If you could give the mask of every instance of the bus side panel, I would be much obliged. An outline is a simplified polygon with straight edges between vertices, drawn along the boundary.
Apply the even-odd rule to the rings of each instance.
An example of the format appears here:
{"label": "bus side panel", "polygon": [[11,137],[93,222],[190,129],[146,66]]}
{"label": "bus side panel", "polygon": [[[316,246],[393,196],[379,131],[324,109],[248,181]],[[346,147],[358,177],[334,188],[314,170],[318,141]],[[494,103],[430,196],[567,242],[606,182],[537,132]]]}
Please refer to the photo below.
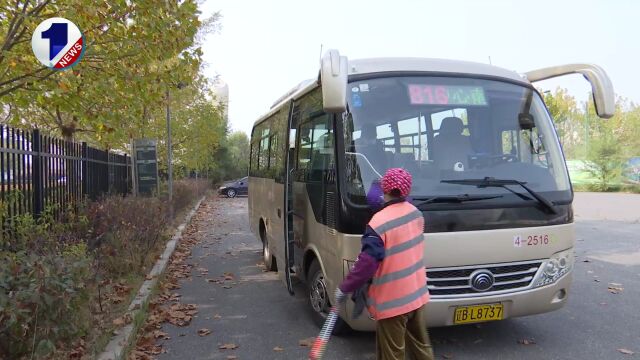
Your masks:
{"label": "bus side panel", "polygon": [[326,283],[331,294],[342,279],[342,259],[339,255],[340,243],[335,231],[327,226],[316,221],[307,190],[307,184],[300,182],[294,182],[293,187],[294,195],[294,227],[295,239],[297,247],[306,249],[315,248],[320,259],[318,259],[324,272]]}

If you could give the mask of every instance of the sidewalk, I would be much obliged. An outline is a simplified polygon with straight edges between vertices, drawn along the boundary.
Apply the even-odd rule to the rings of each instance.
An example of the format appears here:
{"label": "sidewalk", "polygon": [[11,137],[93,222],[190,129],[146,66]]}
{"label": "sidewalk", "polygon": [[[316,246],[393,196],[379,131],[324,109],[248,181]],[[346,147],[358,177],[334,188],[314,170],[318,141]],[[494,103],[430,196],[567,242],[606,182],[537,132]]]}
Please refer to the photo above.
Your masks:
{"label": "sidewalk", "polygon": [[[180,327],[165,323],[161,330],[167,333],[170,339],[160,341],[165,353],[158,355],[157,359],[306,359],[310,348],[300,345],[298,341],[317,336],[318,330],[307,314],[308,309],[302,289],[298,289],[296,296],[291,298],[276,273],[263,271],[261,243],[249,232],[246,198],[228,199],[207,199],[200,210],[208,213],[209,221],[204,217],[194,224],[193,235],[199,240],[192,250],[192,254],[187,262],[192,265],[190,278],[179,281],[180,288],[173,291],[180,296],[180,304],[195,304],[197,312],[188,326]],[[373,335],[365,334],[367,341],[362,346],[367,349],[357,359],[373,359],[373,346],[368,342]],[[326,359],[356,359],[334,355],[329,350]],[[211,330],[210,334],[201,336],[197,333],[202,329]],[[339,339],[333,345],[347,341]]]}

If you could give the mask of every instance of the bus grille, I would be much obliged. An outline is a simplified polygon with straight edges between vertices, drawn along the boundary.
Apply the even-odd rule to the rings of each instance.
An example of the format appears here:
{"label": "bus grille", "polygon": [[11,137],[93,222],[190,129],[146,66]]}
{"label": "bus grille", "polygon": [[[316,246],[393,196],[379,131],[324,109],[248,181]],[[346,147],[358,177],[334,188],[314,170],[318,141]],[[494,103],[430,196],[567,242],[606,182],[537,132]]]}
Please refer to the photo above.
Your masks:
{"label": "bus grille", "polygon": [[[427,284],[430,294],[433,298],[486,296],[504,292],[511,292],[529,288],[538,270],[544,261],[540,260],[520,262],[456,267],[444,268],[435,268],[427,270]],[[471,286],[471,278],[473,273],[479,270],[488,270],[493,275],[494,283],[492,287],[485,291],[478,291]]]}

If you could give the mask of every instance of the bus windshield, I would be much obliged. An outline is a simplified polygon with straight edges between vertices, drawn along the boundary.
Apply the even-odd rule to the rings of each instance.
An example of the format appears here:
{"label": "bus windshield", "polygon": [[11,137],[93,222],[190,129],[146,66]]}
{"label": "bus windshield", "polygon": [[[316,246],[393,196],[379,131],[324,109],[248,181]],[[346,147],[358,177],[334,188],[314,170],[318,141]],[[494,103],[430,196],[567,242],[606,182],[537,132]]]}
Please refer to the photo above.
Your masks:
{"label": "bus windshield", "polygon": [[482,196],[495,195],[490,201],[509,202],[522,201],[523,188],[516,186],[477,186],[456,180],[492,178],[522,182],[532,190],[553,202],[569,202],[571,198],[570,184],[560,146],[549,115],[538,93],[531,88],[501,81],[461,77],[419,76],[400,76],[379,78],[350,82],[348,91],[349,111],[343,118],[344,157],[345,161],[344,181],[347,195],[353,203],[364,205],[371,185],[390,167],[403,167],[413,174],[412,198],[419,199],[442,196],[478,195]]}

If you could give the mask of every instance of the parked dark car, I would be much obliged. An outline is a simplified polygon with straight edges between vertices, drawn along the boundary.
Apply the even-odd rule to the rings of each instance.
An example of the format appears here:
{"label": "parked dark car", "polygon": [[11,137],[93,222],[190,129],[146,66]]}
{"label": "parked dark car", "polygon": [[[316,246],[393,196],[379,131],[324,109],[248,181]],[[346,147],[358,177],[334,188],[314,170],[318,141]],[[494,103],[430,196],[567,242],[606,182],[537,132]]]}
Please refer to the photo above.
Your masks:
{"label": "parked dark car", "polygon": [[225,195],[230,198],[236,197],[238,195],[248,195],[248,176],[243,178],[226,183],[218,189],[218,193],[221,195]]}

